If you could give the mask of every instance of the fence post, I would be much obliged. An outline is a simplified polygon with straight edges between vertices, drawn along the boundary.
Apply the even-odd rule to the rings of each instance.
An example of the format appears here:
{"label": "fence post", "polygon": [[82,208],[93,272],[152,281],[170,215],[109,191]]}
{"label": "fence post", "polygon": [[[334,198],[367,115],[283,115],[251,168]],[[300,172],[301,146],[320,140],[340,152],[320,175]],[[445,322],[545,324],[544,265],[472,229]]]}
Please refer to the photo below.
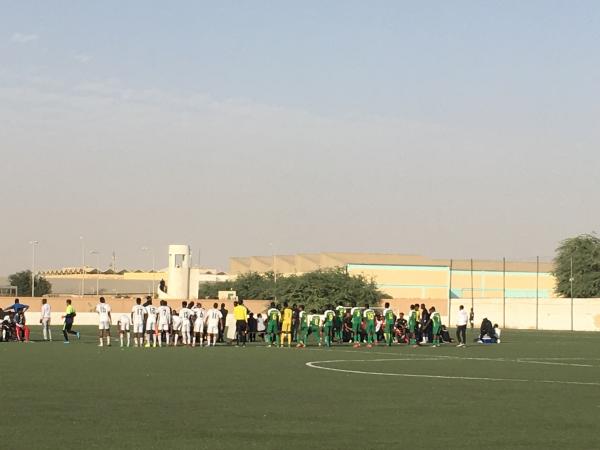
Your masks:
{"label": "fence post", "polygon": [[536,259],[536,330],[540,329],[539,328],[539,256],[537,256]]}
{"label": "fence post", "polygon": [[452,277],[453,261],[454,260],[450,259],[449,272],[449,280],[448,301],[448,327],[452,326],[451,325],[451,310],[452,290]]}
{"label": "fence post", "polygon": [[471,257],[470,262],[470,273],[471,293],[471,308],[473,311],[474,305],[474,294],[473,275],[473,260]]}
{"label": "fence post", "polygon": [[507,258],[503,257],[503,328],[506,328],[506,322],[505,317],[506,319],[506,259]]}

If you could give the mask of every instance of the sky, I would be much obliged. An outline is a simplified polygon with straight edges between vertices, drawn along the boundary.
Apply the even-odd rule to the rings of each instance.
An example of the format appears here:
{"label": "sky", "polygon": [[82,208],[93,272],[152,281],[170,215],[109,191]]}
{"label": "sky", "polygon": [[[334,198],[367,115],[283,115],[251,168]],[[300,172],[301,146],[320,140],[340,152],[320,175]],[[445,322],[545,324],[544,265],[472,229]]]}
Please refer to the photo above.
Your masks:
{"label": "sky", "polygon": [[81,266],[82,245],[88,264],[107,268],[114,250],[118,268],[151,268],[150,248],[155,251],[157,268],[166,266],[168,243],[191,244],[195,264],[227,270],[229,256],[332,252],[406,253],[449,258],[550,258],[562,238],[598,230],[600,144],[600,3],[596,1],[260,1],[105,1],[101,2],[0,0],[0,155],[1,169],[0,276],[32,267],[32,240],[36,240],[36,269]]}

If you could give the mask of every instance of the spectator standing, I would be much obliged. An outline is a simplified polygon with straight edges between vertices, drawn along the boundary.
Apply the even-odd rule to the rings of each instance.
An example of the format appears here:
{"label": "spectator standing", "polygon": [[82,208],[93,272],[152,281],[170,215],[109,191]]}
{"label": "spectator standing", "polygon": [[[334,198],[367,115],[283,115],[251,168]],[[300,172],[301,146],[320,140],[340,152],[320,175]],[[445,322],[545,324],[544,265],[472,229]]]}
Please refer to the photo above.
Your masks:
{"label": "spectator standing", "polygon": [[247,321],[248,333],[248,338],[249,342],[255,342],[256,340],[257,326],[257,319],[255,318],[253,313],[249,313],[249,316]]}
{"label": "spectator standing", "polygon": [[257,332],[260,338],[264,341],[264,333],[266,328],[265,321],[260,312],[257,316]]}
{"label": "spectator standing", "polygon": [[470,319],[463,305],[460,305],[459,310],[457,316],[457,323],[456,321],[457,329],[457,338],[458,342],[457,347],[466,347],[466,331],[467,325]]}
{"label": "spectator standing", "polygon": [[228,311],[225,307],[225,303],[221,303],[220,311],[222,316],[222,320],[220,323],[219,327],[219,331],[218,342],[224,342],[224,331],[227,317]]}
{"label": "spectator standing", "polygon": [[40,320],[42,327],[43,341],[52,341],[51,328],[50,330],[51,309],[50,305],[47,303],[47,299],[43,298],[42,301]]}

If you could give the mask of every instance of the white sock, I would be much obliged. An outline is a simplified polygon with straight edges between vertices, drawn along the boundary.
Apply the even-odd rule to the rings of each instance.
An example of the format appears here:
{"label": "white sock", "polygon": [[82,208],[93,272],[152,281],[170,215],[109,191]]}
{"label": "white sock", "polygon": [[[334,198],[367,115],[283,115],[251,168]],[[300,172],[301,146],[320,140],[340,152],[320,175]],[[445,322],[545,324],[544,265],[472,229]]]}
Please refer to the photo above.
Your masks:
{"label": "white sock", "polygon": [[109,347],[110,345],[110,336],[106,336],[106,343]]}
{"label": "white sock", "polygon": [[166,334],[166,345],[168,346],[170,343],[170,335],[168,332],[164,334]]}
{"label": "white sock", "polygon": [[196,344],[196,337],[195,334],[192,340],[192,346],[195,346]]}
{"label": "white sock", "polygon": [[103,339],[101,336],[99,339],[99,345],[102,346],[103,346]]}
{"label": "white sock", "polygon": [[[177,346],[179,336],[176,333],[174,336],[174,346]],[[167,339],[167,344],[168,342],[168,337]]]}
{"label": "white sock", "polygon": [[123,334],[120,334],[120,345],[123,346]]}
{"label": "white sock", "polygon": [[50,341],[52,341],[52,334],[50,328],[48,328],[48,336]]}
{"label": "white sock", "polygon": [[130,337],[131,337],[130,333],[127,333],[127,347],[131,346],[130,345]]}

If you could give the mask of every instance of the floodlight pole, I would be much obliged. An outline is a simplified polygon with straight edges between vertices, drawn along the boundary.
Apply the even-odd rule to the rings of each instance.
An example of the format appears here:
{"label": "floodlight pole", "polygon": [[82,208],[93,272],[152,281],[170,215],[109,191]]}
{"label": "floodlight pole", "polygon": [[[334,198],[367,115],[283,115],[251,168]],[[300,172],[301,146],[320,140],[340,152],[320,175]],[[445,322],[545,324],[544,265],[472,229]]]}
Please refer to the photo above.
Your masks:
{"label": "floodlight pole", "polygon": [[97,274],[96,285],[96,296],[100,295],[99,294],[99,279],[100,275],[99,266],[99,256],[100,252],[96,250],[94,250],[89,253],[91,254],[96,255],[96,270]]}
{"label": "floodlight pole", "polygon": [[33,246],[32,247],[32,260],[31,281],[31,297],[33,298],[35,295],[35,248],[39,243],[39,241],[35,240],[33,240],[28,243]]}

